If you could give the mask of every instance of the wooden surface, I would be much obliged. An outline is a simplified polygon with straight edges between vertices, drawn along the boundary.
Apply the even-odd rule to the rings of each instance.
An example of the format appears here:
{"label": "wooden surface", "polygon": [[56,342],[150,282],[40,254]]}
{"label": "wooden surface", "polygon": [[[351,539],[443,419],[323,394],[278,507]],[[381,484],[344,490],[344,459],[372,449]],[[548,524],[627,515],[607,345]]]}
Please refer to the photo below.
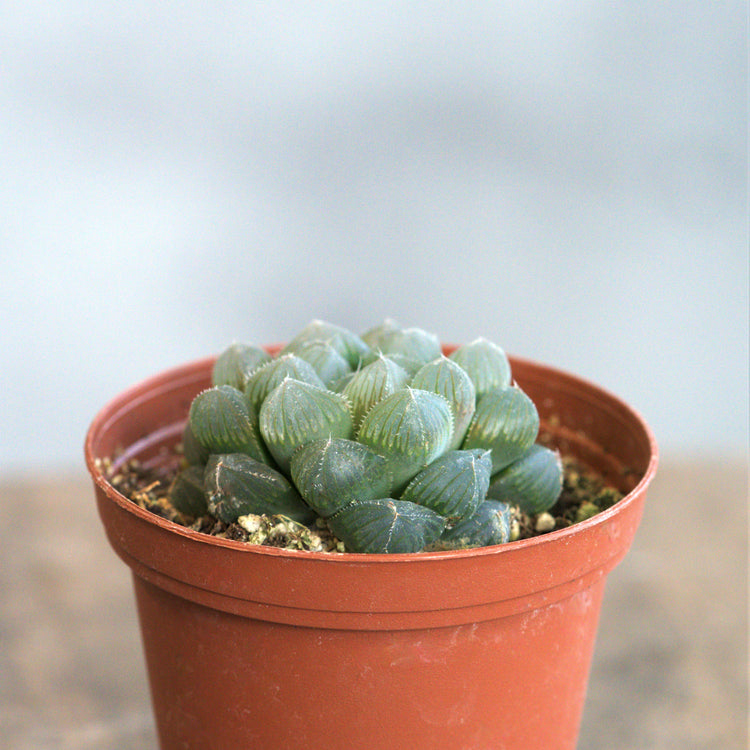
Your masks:
{"label": "wooden surface", "polygon": [[[649,495],[645,517],[630,554],[609,577],[578,750],[652,750],[660,748],[687,750],[740,750],[747,747],[747,472],[744,462],[664,460]],[[74,476],[56,484],[49,480],[2,480],[0,490],[0,745],[8,750],[157,750],[128,571],[108,546],[96,514],[92,490],[85,476]]]}

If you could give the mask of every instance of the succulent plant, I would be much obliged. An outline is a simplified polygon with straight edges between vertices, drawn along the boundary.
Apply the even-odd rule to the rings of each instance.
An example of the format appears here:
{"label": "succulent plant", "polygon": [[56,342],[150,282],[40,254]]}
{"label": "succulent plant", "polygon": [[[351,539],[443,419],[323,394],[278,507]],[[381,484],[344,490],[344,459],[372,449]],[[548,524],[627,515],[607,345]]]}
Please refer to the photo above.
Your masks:
{"label": "succulent plant", "polygon": [[314,319],[274,357],[258,346],[234,344],[219,355],[213,369],[213,385],[194,398],[183,435],[186,468],[176,478],[169,493],[174,506],[188,517],[207,513],[227,523],[249,516],[287,517],[301,524],[326,523],[351,552],[392,553],[501,544],[510,540],[513,508],[532,514],[548,510],[556,501],[562,486],[562,468],[558,454],[536,443],[540,419],[532,400],[512,381],[510,362],[500,347],[482,338],[460,347],[446,358],[435,335],[388,320],[359,336],[339,326]]}

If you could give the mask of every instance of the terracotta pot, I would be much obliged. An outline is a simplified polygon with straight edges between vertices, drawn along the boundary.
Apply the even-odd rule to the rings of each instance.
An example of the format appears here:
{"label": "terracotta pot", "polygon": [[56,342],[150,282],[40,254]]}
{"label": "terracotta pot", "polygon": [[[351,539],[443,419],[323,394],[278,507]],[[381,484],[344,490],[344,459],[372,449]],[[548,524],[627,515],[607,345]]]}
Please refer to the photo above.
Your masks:
{"label": "terracotta pot", "polygon": [[514,378],[536,402],[544,428],[551,431],[559,447],[595,467],[629,494],[612,508],[578,525],[529,540],[465,551],[392,555],[328,554],[250,546],[194,532],[144,511],[115,491],[93,461],[119,452],[122,460],[136,456],[145,462],[164,462],[168,447],[179,440],[192,396],[209,384],[211,358],[161,373],[121,394],[96,416],[86,437],[86,461],[93,477],[100,516],[113,549],[131,567],[161,748],[239,749],[414,750],[563,749],[575,748],[605,578],[628,550],[641,517],[646,490],[656,470],[657,450],[653,435],[642,419],[619,399],[575,377],[531,362],[512,359]]}

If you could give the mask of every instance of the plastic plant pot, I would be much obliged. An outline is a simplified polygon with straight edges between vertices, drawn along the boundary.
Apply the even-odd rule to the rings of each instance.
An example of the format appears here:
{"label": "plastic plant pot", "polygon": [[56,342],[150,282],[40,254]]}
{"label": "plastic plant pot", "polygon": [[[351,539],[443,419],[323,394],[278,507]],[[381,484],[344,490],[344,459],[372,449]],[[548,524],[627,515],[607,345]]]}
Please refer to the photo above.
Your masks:
{"label": "plastic plant pot", "polygon": [[249,545],[195,532],[142,509],[111,487],[94,459],[116,455],[118,464],[135,457],[148,465],[170,460],[194,396],[209,385],[213,358],[191,363],[152,377],[116,397],[93,419],[84,450],[103,524],[113,549],[131,569],[161,750],[261,748],[271,750],[398,750],[573,749],[576,744],[606,576],[628,551],[641,517],[646,490],[656,471],[657,449],[653,435],[640,416],[617,397],[581,379],[546,366],[511,358],[515,381],[535,400],[544,427],[561,451],[586,463],[627,494],[610,508],[579,524],[531,539],[469,550],[392,555],[318,553]]}

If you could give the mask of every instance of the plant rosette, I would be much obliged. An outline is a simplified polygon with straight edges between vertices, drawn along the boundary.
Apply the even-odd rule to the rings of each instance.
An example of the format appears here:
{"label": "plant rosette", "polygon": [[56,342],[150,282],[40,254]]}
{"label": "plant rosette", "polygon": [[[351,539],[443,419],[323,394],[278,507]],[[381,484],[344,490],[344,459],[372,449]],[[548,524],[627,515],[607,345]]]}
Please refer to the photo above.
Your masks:
{"label": "plant rosette", "polygon": [[[284,347],[234,347],[221,355],[168,370],[125,391],[97,414],[87,434],[85,450],[102,522],[113,549],[131,568],[161,748],[191,748],[481,748],[575,747],[605,579],[630,548],[657,461],[656,441],[641,416],[615,396],[573,375],[506,355],[490,342],[441,348],[434,336],[388,322],[360,337],[317,320]],[[311,527],[321,517],[353,551],[336,554],[249,544],[207,534],[145,510],[116,490],[110,477],[133,459],[149,468],[175,468],[176,445],[185,444],[178,500],[187,516],[208,513],[226,522],[279,516]],[[537,513],[555,503],[562,475],[557,454],[569,455],[597,472],[624,496],[609,508],[567,528],[511,542],[511,508]],[[542,431],[551,444],[536,441]]]}

